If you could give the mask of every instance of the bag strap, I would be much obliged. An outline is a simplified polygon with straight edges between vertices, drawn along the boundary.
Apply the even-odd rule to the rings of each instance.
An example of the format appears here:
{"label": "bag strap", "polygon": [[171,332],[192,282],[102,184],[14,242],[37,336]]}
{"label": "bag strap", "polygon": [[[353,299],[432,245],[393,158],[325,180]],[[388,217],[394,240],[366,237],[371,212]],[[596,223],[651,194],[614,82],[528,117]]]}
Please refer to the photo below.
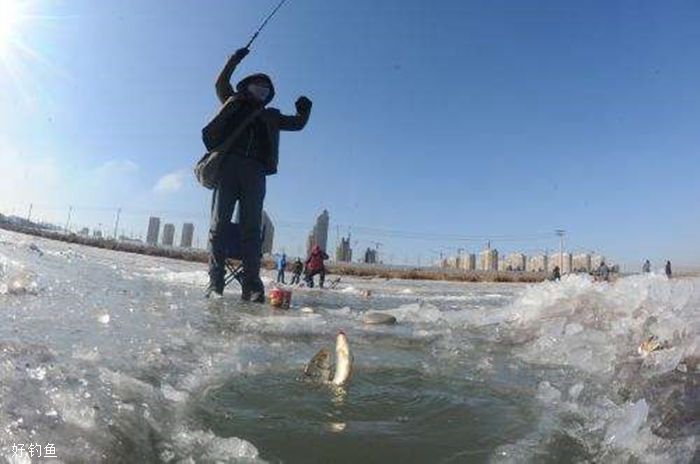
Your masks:
{"label": "bag strap", "polygon": [[263,111],[264,107],[255,110],[247,117],[243,121],[238,127],[238,128],[231,133],[221,144],[212,151],[217,151],[223,153],[227,153],[235,141],[254,119]]}

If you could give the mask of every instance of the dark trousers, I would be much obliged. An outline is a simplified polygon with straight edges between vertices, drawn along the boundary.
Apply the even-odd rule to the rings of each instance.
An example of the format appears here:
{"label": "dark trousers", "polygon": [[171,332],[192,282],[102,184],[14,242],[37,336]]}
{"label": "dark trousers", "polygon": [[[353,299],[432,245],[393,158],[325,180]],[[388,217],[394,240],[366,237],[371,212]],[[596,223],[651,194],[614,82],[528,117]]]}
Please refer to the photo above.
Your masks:
{"label": "dark trousers", "polygon": [[242,263],[244,275],[243,286],[245,291],[262,291],[264,287],[259,277],[261,253],[261,228],[263,204],[266,191],[266,180],[262,164],[253,159],[230,155],[224,167],[225,171],[221,184],[213,193],[209,239],[210,254],[209,259],[209,269],[210,283],[219,291],[224,291],[225,263],[224,236],[226,225],[231,221],[236,203],[239,202],[239,219],[241,234]]}
{"label": "dark trousers", "polygon": [[319,287],[323,289],[325,278],[325,267],[323,268],[311,271],[308,272],[306,276],[306,280],[309,287],[313,287],[314,285],[313,280],[314,276],[318,274],[319,276]]}
{"label": "dark trousers", "polygon": [[278,271],[277,278],[277,282],[280,283],[285,283],[285,272],[284,268],[280,268]]}
{"label": "dark trousers", "polygon": [[300,283],[300,273],[295,273],[297,272],[293,273],[292,279],[290,284],[292,285]]}

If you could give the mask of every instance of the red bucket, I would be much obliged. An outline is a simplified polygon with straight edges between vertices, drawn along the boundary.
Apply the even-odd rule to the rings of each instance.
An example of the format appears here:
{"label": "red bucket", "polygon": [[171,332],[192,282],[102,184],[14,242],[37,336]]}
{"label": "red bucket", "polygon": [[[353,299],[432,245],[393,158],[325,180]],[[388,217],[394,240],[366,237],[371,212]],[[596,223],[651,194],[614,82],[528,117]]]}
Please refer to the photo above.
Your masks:
{"label": "red bucket", "polygon": [[289,309],[291,302],[292,293],[291,290],[286,290],[278,287],[274,287],[270,292],[269,297],[270,305],[276,308],[285,309]]}

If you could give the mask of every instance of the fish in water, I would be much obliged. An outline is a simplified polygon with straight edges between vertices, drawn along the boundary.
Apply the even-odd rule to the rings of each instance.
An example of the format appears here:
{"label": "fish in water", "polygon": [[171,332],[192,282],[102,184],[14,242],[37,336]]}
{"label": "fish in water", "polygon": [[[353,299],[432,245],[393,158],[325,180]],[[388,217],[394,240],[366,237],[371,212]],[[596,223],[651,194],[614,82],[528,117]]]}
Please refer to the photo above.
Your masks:
{"label": "fish in water", "polygon": [[303,379],[314,383],[325,384],[329,384],[340,387],[347,386],[352,375],[353,365],[354,360],[346,334],[340,330],[336,337],[335,358],[335,367],[333,364],[333,360],[331,352],[327,347],[323,347],[306,365],[303,372]]}

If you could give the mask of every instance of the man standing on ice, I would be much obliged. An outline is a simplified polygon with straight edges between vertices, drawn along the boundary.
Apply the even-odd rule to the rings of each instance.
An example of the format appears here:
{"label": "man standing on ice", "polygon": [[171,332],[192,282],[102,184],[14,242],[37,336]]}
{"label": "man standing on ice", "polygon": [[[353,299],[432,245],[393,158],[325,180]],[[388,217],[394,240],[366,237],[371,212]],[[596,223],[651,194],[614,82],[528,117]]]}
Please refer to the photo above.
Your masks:
{"label": "man standing on ice", "polygon": [[224,112],[227,106],[237,104],[252,105],[257,113],[251,121],[233,118],[227,126],[227,132],[233,134],[241,125],[245,124],[227,153],[221,169],[222,180],[214,191],[209,236],[210,255],[209,260],[209,272],[210,282],[206,294],[209,298],[214,294],[222,295],[224,288],[225,266],[225,237],[226,225],[230,222],[236,202],[239,204],[243,273],[242,288],[242,299],[247,301],[264,302],[264,286],[260,278],[261,230],[263,203],[266,191],[266,176],[277,173],[279,137],[279,131],[298,131],[304,128],[309,118],[312,102],[304,95],[296,100],[296,115],[283,115],[278,109],[265,107],[273,100],[275,92],[271,78],[264,74],[253,74],[240,81],[234,90],[229,82],[236,67],[249,52],[248,48],[242,48],[229,58],[216,82],[216,91]]}

